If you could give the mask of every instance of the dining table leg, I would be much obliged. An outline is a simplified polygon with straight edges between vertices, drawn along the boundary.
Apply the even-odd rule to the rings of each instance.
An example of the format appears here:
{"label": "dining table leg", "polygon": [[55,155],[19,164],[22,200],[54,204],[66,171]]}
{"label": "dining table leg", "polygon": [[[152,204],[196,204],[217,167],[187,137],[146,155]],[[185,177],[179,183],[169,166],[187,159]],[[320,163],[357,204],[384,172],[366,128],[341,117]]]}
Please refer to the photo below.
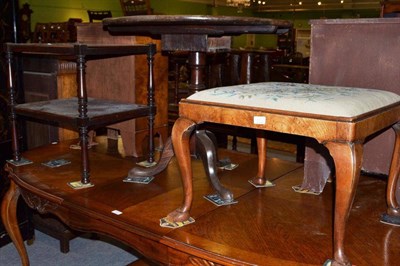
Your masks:
{"label": "dining table leg", "polygon": [[7,232],[15,246],[20,256],[22,265],[25,266],[29,265],[29,259],[27,253],[20,230],[18,226],[17,213],[17,206],[18,200],[21,194],[20,190],[15,183],[11,180],[9,188],[3,199],[1,206],[1,215],[4,226]]}

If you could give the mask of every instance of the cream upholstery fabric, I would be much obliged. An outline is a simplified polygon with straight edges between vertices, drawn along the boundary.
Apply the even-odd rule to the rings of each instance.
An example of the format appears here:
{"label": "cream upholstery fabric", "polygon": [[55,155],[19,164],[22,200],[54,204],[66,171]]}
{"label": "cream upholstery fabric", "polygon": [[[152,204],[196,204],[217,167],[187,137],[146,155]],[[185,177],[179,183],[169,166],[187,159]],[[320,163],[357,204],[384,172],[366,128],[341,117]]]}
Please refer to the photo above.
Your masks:
{"label": "cream upholstery fabric", "polygon": [[344,117],[354,117],[389,105],[400,101],[400,96],[394,93],[386,91],[360,88],[328,86],[296,83],[267,82],[257,83],[216,88],[204,90],[191,95],[188,99],[190,100],[255,107],[314,114]]}

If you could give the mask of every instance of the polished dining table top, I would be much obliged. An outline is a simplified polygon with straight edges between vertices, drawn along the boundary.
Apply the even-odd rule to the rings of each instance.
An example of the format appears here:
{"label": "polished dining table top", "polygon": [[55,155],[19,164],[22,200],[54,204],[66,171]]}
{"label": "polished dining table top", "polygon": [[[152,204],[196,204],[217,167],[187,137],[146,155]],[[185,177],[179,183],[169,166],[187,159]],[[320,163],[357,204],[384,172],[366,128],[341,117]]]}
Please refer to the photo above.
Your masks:
{"label": "polished dining table top", "polygon": [[139,16],[128,16],[109,18],[103,19],[103,24],[108,31],[112,33],[133,33],[151,35],[174,34],[204,34],[215,37],[227,35],[236,35],[250,33],[276,33],[278,29],[283,29],[292,27],[291,21],[264,18],[252,17],[222,16],[198,15],[141,15]]}

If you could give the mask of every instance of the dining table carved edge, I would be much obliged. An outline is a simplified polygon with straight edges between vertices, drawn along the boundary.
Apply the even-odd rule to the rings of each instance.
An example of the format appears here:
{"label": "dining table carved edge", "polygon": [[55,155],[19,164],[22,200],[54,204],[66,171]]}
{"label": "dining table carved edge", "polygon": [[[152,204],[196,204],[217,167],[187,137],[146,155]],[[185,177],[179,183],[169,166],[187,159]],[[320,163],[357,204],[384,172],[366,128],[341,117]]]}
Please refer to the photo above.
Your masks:
{"label": "dining table carved edge", "polygon": [[16,206],[17,202],[21,198],[26,202],[28,206],[42,214],[50,213],[56,216],[62,221],[70,227],[76,230],[85,232],[98,233],[111,237],[131,247],[151,261],[155,261],[167,265],[169,258],[167,247],[160,242],[164,235],[155,234],[141,228],[117,221],[101,213],[97,213],[94,211],[88,211],[88,209],[68,202],[61,197],[57,196],[35,187],[19,177],[18,169],[9,163],[4,166],[10,178],[10,188],[6,193],[4,199],[1,204],[1,217],[5,227],[16,248],[21,260],[21,265],[26,266],[30,265],[28,254],[22,238],[21,233],[17,225]]}

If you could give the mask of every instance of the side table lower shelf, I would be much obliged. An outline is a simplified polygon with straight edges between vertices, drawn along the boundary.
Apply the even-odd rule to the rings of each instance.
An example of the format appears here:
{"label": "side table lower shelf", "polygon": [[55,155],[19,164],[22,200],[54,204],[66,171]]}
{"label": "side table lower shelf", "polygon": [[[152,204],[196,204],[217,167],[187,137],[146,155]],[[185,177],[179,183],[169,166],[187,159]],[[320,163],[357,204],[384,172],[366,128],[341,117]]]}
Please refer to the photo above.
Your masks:
{"label": "side table lower shelf", "polygon": [[[95,128],[128,120],[141,117],[151,116],[154,109],[154,113],[156,108],[145,105],[141,105],[129,103],[122,103],[108,100],[89,98],[83,103],[76,97],[71,98],[28,103],[18,105],[14,107],[16,114],[31,118],[37,120],[55,124],[60,126],[79,130],[82,164],[81,178],[76,180],[70,181],[70,185],[76,189],[85,188],[93,186],[90,180],[90,172],[88,152],[88,131]],[[30,163],[30,161],[22,158],[18,160],[12,160],[11,163],[18,165]],[[88,109],[83,117],[80,108]],[[77,107],[79,102],[79,109]]]}
{"label": "side table lower shelf", "polygon": [[112,124],[131,119],[148,116],[150,113],[150,107],[146,105],[133,104],[129,103],[124,103],[108,100],[88,98],[87,105],[87,117],[84,118],[79,116],[78,107],[78,98],[74,97],[72,98],[28,103],[16,105],[15,110],[17,114],[36,119],[47,121],[57,121],[57,125],[68,127],[75,129],[80,126],[85,126],[89,128],[100,127],[104,125]]}

